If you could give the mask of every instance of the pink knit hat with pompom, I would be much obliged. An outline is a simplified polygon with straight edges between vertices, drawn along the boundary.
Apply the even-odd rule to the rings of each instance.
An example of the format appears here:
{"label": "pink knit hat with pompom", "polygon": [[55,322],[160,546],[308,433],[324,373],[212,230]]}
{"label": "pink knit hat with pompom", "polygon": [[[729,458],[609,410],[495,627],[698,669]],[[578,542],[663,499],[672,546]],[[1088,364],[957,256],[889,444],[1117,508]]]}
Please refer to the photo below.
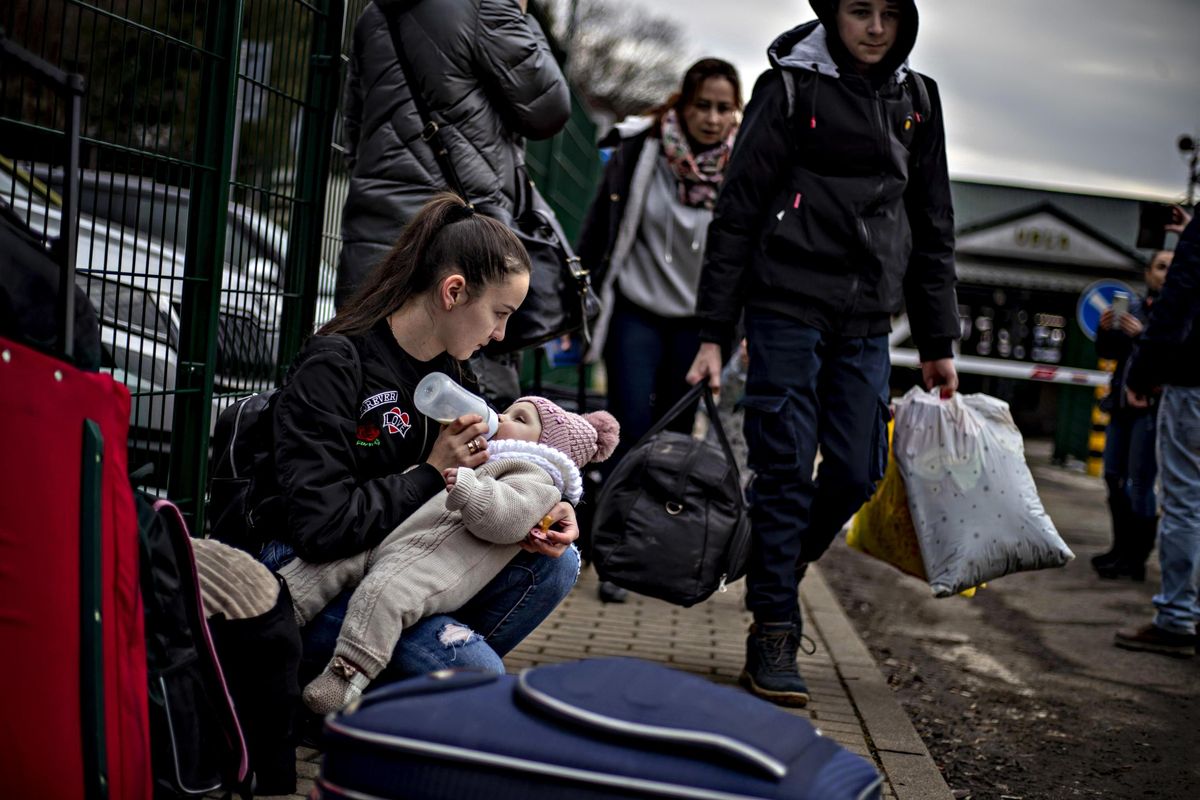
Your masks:
{"label": "pink knit hat with pompom", "polygon": [[537,409],[542,427],[539,443],[553,448],[565,454],[580,468],[589,463],[604,461],[612,454],[619,440],[619,423],[612,415],[604,411],[591,412],[580,415],[566,411],[546,398],[534,396],[523,396],[515,402],[529,402]]}

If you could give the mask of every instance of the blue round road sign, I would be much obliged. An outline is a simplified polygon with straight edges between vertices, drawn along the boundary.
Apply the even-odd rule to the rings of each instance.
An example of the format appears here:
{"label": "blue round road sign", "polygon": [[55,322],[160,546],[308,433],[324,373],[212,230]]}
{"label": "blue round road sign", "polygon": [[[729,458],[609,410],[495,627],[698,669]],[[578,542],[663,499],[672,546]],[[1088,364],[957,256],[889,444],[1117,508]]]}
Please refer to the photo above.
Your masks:
{"label": "blue round road sign", "polygon": [[1076,311],[1076,320],[1080,328],[1089,339],[1094,340],[1099,327],[1101,314],[1111,306],[1113,295],[1118,291],[1127,293],[1132,300],[1134,293],[1129,285],[1121,281],[1110,279],[1103,279],[1090,284],[1080,295]]}

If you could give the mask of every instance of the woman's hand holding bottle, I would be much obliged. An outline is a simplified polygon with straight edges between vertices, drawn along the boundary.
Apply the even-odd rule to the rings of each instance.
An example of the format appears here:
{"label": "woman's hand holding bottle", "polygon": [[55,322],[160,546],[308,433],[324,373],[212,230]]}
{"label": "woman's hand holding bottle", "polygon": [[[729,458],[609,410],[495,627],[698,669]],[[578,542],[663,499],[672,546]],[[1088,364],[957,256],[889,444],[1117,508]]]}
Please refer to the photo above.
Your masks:
{"label": "woman's hand holding bottle", "polygon": [[475,468],[483,464],[488,460],[486,435],[489,427],[481,415],[475,414],[465,414],[442,427],[427,461],[441,473],[445,470],[454,467],[464,467]]}

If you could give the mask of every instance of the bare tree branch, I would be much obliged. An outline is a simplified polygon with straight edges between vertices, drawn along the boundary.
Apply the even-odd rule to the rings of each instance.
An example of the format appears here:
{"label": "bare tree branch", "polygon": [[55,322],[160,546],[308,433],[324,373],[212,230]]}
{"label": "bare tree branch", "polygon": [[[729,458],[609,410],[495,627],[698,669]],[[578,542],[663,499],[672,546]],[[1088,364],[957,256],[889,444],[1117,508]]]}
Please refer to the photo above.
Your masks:
{"label": "bare tree branch", "polygon": [[567,41],[570,31],[571,0],[544,3],[554,34],[568,51],[568,73],[572,82],[596,109],[621,119],[629,115],[642,113],[665,101],[676,88],[683,71],[686,52],[683,33],[678,24],[667,18],[653,15],[637,5],[613,0],[578,0],[574,42]]}

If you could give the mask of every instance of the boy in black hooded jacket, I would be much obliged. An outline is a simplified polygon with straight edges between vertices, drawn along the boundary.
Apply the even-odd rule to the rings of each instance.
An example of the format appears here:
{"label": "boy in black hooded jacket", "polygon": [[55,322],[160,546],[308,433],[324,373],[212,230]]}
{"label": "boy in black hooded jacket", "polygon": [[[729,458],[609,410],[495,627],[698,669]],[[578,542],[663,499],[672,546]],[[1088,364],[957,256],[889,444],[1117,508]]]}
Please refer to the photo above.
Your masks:
{"label": "boy in black hooded jacket", "polygon": [[[743,311],[750,356],[745,399],[745,429],[754,481],[750,490],[753,532],[746,601],[754,616],[742,681],[752,692],[783,705],[805,705],[809,694],[795,664],[801,629],[797,584],[806,564],[819,558],[845,522],[870,495],[886,464],[890,320],[905,304],[927,384],[948,397],[958,388],[951,343],[959,336],[953,255],[953,220],[939,95],[932,81],[910,73],[906,60],[916,38],[917,14],[912,0],[809,0],[819,18],[781,35],[767,51],[773,68],[758,78],[709,231],[697,306],[703,342],[687,378],[719,387],[720,355]],[[818,445],[823,455],[818,478],[812,471]]]}

